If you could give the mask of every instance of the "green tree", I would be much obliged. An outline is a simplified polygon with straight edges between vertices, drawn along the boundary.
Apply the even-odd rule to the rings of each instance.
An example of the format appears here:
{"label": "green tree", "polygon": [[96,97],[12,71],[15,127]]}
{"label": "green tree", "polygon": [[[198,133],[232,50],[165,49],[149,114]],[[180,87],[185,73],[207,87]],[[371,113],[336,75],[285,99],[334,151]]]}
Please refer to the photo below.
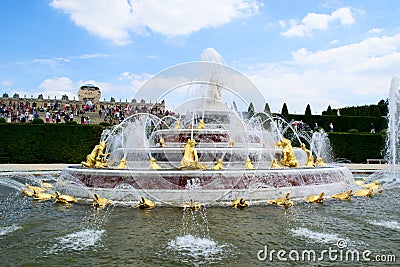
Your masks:
{"label": "green tree", "polygon": [[310,104],[307,104],[305,111],[305,115],[307,116],[311,116],[312,114]]}
{"label": "green tree", "polygon": [[373,110],[373,116],[376,117],[381,117],[382,116],[380,110],[378,106],[375,106]]}
{"label": "green tree", "polygon": [[386,101],[382,99],[382,101],[381,99],[378,103],[378,106],[380,110],[382,116],[386,116],[388,113],[388,99],[386,99]]}
{"label": "green tree", "polygon": [[264,107],[264,113],[271,114],[270,108],[268,103],[266,103]]}
{"label": "green tree", "polygon": [[253,116],[255,112],[254,107],[252,101],[249,105],[248,110],[249,118]]}
{"label": "green tree", "polygon": [[288,108],[286,103],[284,103],[281,111],[281,115],[286,116],[284,115],[289,115],[289,113]]}
{"label": "green tree", "polygon": [[326,115],[334,115],[332,113],[332,109],[330,105],[329,104],[327,110]]}

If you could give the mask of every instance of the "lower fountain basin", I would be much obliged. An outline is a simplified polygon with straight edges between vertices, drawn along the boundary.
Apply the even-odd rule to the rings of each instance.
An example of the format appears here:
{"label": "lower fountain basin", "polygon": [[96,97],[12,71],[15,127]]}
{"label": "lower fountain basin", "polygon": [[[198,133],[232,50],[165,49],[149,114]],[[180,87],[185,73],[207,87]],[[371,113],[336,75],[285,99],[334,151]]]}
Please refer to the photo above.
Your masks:
{"label": "lower fountain basin", "polygon": [[288,192],[295,198],[301,198],[322,192],[326,194],[334,194],[348,190],[355,185],[353,176],[346,167],[338,166],[326,166],[328,167],[308,168],[256,169],[252,170],[239,169],[219,170],[183,170],[171,169],[159,170],[137,169],[95,169],[76,167],[68,167],[61,174],[58,183],[58,187],[61,191],[78,197],[91,199],[95,193],[108,198],[116,202],[125,203],[136,202],[142,196],[149,198],[162,205],[176,205],[182,204],[191,199],[210,205],[216,205],[242,197],[251,202],[260,203],[266,202],[270,199],[279,197]]}

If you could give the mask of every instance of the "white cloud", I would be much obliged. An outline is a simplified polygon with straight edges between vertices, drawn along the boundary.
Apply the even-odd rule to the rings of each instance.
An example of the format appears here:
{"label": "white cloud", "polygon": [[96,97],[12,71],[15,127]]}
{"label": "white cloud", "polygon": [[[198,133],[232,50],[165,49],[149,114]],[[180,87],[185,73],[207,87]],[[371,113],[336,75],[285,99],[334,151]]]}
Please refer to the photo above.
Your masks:
{"label": "white cloud", "polygon": [[16,62],[19,64],[34,64],[47,65],[51,67],[54,67],[58,65],[62,65],[64,63],[68,63],[73,61],[74,60],[85,60],[97,58],[102,58],[109,57],[110,55],[102,53],[98,53],[94,54],[86,54],[75,56],[61,57],[41,58],[34,59],[30,61],[26,61]]}
{"label": "white cloud", "polygon": [[66,77],[54,77],[56,78],[52,78],[46,79],[38,86],[40,90],[40,93],[33,94],[35,98],[38,94],[42,94],[45,99],[49,98],[52,99],[55,97],[58,99],[61,99],[62,95],[66,95],[71,99],[75,98],[78,99],[77,96],[77,90],[75,86],[73,84],[72,80]]}
{"label": "white cloud", "polygon": [[86,54],[75,57],[70,57],[73,59],[77,58],[78,59],[85,59],[102,58],[108,57],[111,55],[107,54],[101,53],[96,53],[94,54]]}
{"label": "white cloud", "polygon": [[133,1],[121,0],[53,0],[50,4],[53,8],[61,10],[68,14],[72,20],[79,26],[84,28],[93,34],[102,38],[111,40],[118,45],[125,45],[131,41],[130,32],[145,34],[151,31],[168,36],[173,36],[186,35],[204,28],[211,27],[217,27],[228,23],[234,19],[254,15],[262,5],[255,0],[196,0],[192,1],[178,0],[167,1],[159,0]]}
{"label": "white cloud", "polygon": [[[316,30],[327,30],[333,23],[337,22],[341,25],[349,25],[355,23],[353,13],[350,8],[338,8],[330,14],[325,14],[309,13],[303,18],[301,23],[299,23],[295,20],[289,20],[290,28],[286,31],[281,34],[286,37],[301,36],[308,36],[312,34]],[[285,28],[286,24],[284,21],[280,21],[280,25]]]}
{"label": "white cloud", "polygon": [[369,33],[376,34],[381,33],[386,29],[382,28],[372,28],[374,29],[370,29],[369,32]]}
{"label": "white cloud", "polygon": [[354,43],[326,50],[311,51],[305,48],[293,52],[291,61],[287,62],[271,63],[262,64],[248,73],[249,77],[259,86],[271,108],[275,112],[280,112],[284,101],[288,104],[289,111],[304,114],[306,105],[311,104],[311,111],[320,113],[331,104],[331,108],[358,105],[375,104],[380,100],[388,97],[391,77],[400,74],[400,34],[396,35],[368,38],[358,43]]}
{"label": "white cloud", "polygon": [[62,78],[54,77],[56,78],[49,79],[45,79],[39,86],[39,88],[46,90],[61,90],[65,91],[65,90],[69,91],[73,89],[72,80],[66,77],[60,77]]}
{"label": "white cloud", "polygon": [[358,43],[354,43],[327,50],[321,50],[314,52],[309,51],[305,48],[302,48],[292,53],[293,58],[295,63],[301,65],[321,65],[321,63],[329,63],[332,69],[337,67],[349,69],[357,62],[363,62],[370,59],[387,55],[391,55],[400,49],[400,34],[396,34],[398,35],[390,36],[374,37],[368,38]]}
{"label": "white cloud", "polygon": [[329,46],[332,46],[338,43],[340,41],[338,40],[331,40],[333,41],[329,42]]}
{"label": "white cloud", "polygon": [[1,84],[5,86],[9,86],[13,83],[10,81],[3,81]]}

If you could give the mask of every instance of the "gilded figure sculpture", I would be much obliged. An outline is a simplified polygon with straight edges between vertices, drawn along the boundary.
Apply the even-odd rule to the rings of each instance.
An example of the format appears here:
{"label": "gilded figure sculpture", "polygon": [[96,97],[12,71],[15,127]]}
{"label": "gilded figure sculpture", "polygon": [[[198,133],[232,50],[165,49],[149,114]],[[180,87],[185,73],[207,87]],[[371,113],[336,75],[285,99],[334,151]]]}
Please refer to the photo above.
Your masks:
{"label": "gilded figure sculpture", "polygon": [[153,156],[150,161],[150,164],[149,169],[152,169],[157,170],[162,169],[162,167],[158,165],[155,158]]}
{"label": "gilded figure sculpture", "polygon": [[315,165],[320,167],[325,166],[327,165],[322,161],[324,160],[320,157],[318,157],[316,161],[316,164]]}
{"label": "gilded figure sculpture", "polygon": [[199,125],[195,128],[198,129],[205,129],[206,128],[205,125],[204,121],[202,119],[199,121]]}
{"label": "gilded figure sculpture", "polygon": [[312,195],[305,198],[305,201],[309,203],[323,203],[324,198],[324,194],[326,193],[322,192],[318,195]]}
{"label": "gilded figure sculpture", "polygon": [[296,158],[294,154],[293,148],[292,148],[290,140],[283,138],[281,142],[279,143],[277,143],[277,145],[282,147],[282,157],[280,161],[281,164],[285,166],[292,167],[298,167],[298,163]]}
{"label": "gilded figure sculpture", "polygon": [[175,124],[174,129],[181,129],[180,121],[176,121]]}
{"label": "gilded figure sculpture", "polygon": [[103,153],[104,150],[106,146],[106,143],[103,141],[101,141],[100,144],[96,145],[90,154],[86,156],[86,161],[81,162],[82,166],[83,167],[92,168],[96,167],[96,163],[99,161],[101,162],[97,165],[99,166],[101,165],[103,158],[105,161],[105,158],[107,155]]}
{"label": "gilded figure sculpture", "polygon": [[280,166],[276,158],[273,158],[271,165],[270,169],[271,168],[282,168],[282,166]]}
{"label": "gilded figure sculpture", "polygon": [[234,147],[235,142],[233,142],[235,141],[231,139],[228,145],[229,149],[230,148]]}
{"label": "gilded figure sculpture", "polygon": [[198,156],[197,151],[195,147],[196,141],[193,139],[188,139],[187,143],[186,143],[183,157],[181,161],[180,169],[206,169],[205,165],[201,164],[198,163]]}
{"label": "gilded figure sculpture", "polygon": [[246,163],[244,167],[246,169],[254,169],[254,165],[252,163],[250,158],[247,158],[246,161]]}
{"label": "gilded figure sculpture", "polygon": [[120,161],[119,165],[115,168],[119,169],[127,169],[126,159],[124,158],[123,157]]}
{"label": "gilded figure sculpture", "polygon": [[159,144],[158,142],[158,147],[162,148],[165,147],[166,147],[165,141],[163,137],[160,137]]}
{"label": "gilded figure sculpture", "polygon": [[243,199],[242,197],[237,199],[231,203],[231,206],[235,208],[244,208],[249,206],[248,202],[244,200],[244,197]]}
{"label": "gilded figure sculpture", "polygon": [[314,168],[315,167],[314,158],[311,154],[308,158],[306,165],[306,167]]}
{"label": "gilded figure sculpture", "polygon": [[218,159],[216,165],[211,168],[213,170],[221,170],[225,169],[223,167],[223,163],[222,159]]}

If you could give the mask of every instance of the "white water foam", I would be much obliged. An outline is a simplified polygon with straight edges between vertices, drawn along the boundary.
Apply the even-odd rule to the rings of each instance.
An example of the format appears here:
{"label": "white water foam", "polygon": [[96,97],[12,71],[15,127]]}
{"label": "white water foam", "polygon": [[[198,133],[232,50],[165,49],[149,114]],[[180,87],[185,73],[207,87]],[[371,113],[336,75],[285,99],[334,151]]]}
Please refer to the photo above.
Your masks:
{"label": "white water foam", "polygon": [[13,225],[5,227],[1,227],[0,230],[0,236],[6,235],[17,230],[22,229],[22,227],[18,225],[14,224]]}
{"label": "white water foam", "polygon": [[188,259],[209,260],[220,260],[225,253],[224,249],[228,246],[225,244],[220,244],[208,238],[195,237],[195,236],[188,234],[183,236],[179,236],[172,240],[168,244],[168,248],[177,252],[181,255]]}
{"label": "white water foam", "polygon": [[327,243],[332,244],[336,243],[339,239],[341,239],[338,235],[334,234],[325,233],[312,231],[306,228],[298,228],[294,229],[290,229],[293,234],[293,236],[304,237],[308,238],[306,239],[311,239],[320,243]]}
{"label": "white water foam", "polygon": [[105,230],[86,229],[81,231],[74,233],[58,238],[58,243],[51,247],[47,252],[51,254],[66,250],[81,251],[86,249],[90,247],[94,247],[101,246],[97,243],[101,238]]}
{"label": "white water foam", "polygon": [[382,226],[386,228],[396,230],[400,230],[400,223],[396,221],[369,221],[370,224],[378,226]]}

